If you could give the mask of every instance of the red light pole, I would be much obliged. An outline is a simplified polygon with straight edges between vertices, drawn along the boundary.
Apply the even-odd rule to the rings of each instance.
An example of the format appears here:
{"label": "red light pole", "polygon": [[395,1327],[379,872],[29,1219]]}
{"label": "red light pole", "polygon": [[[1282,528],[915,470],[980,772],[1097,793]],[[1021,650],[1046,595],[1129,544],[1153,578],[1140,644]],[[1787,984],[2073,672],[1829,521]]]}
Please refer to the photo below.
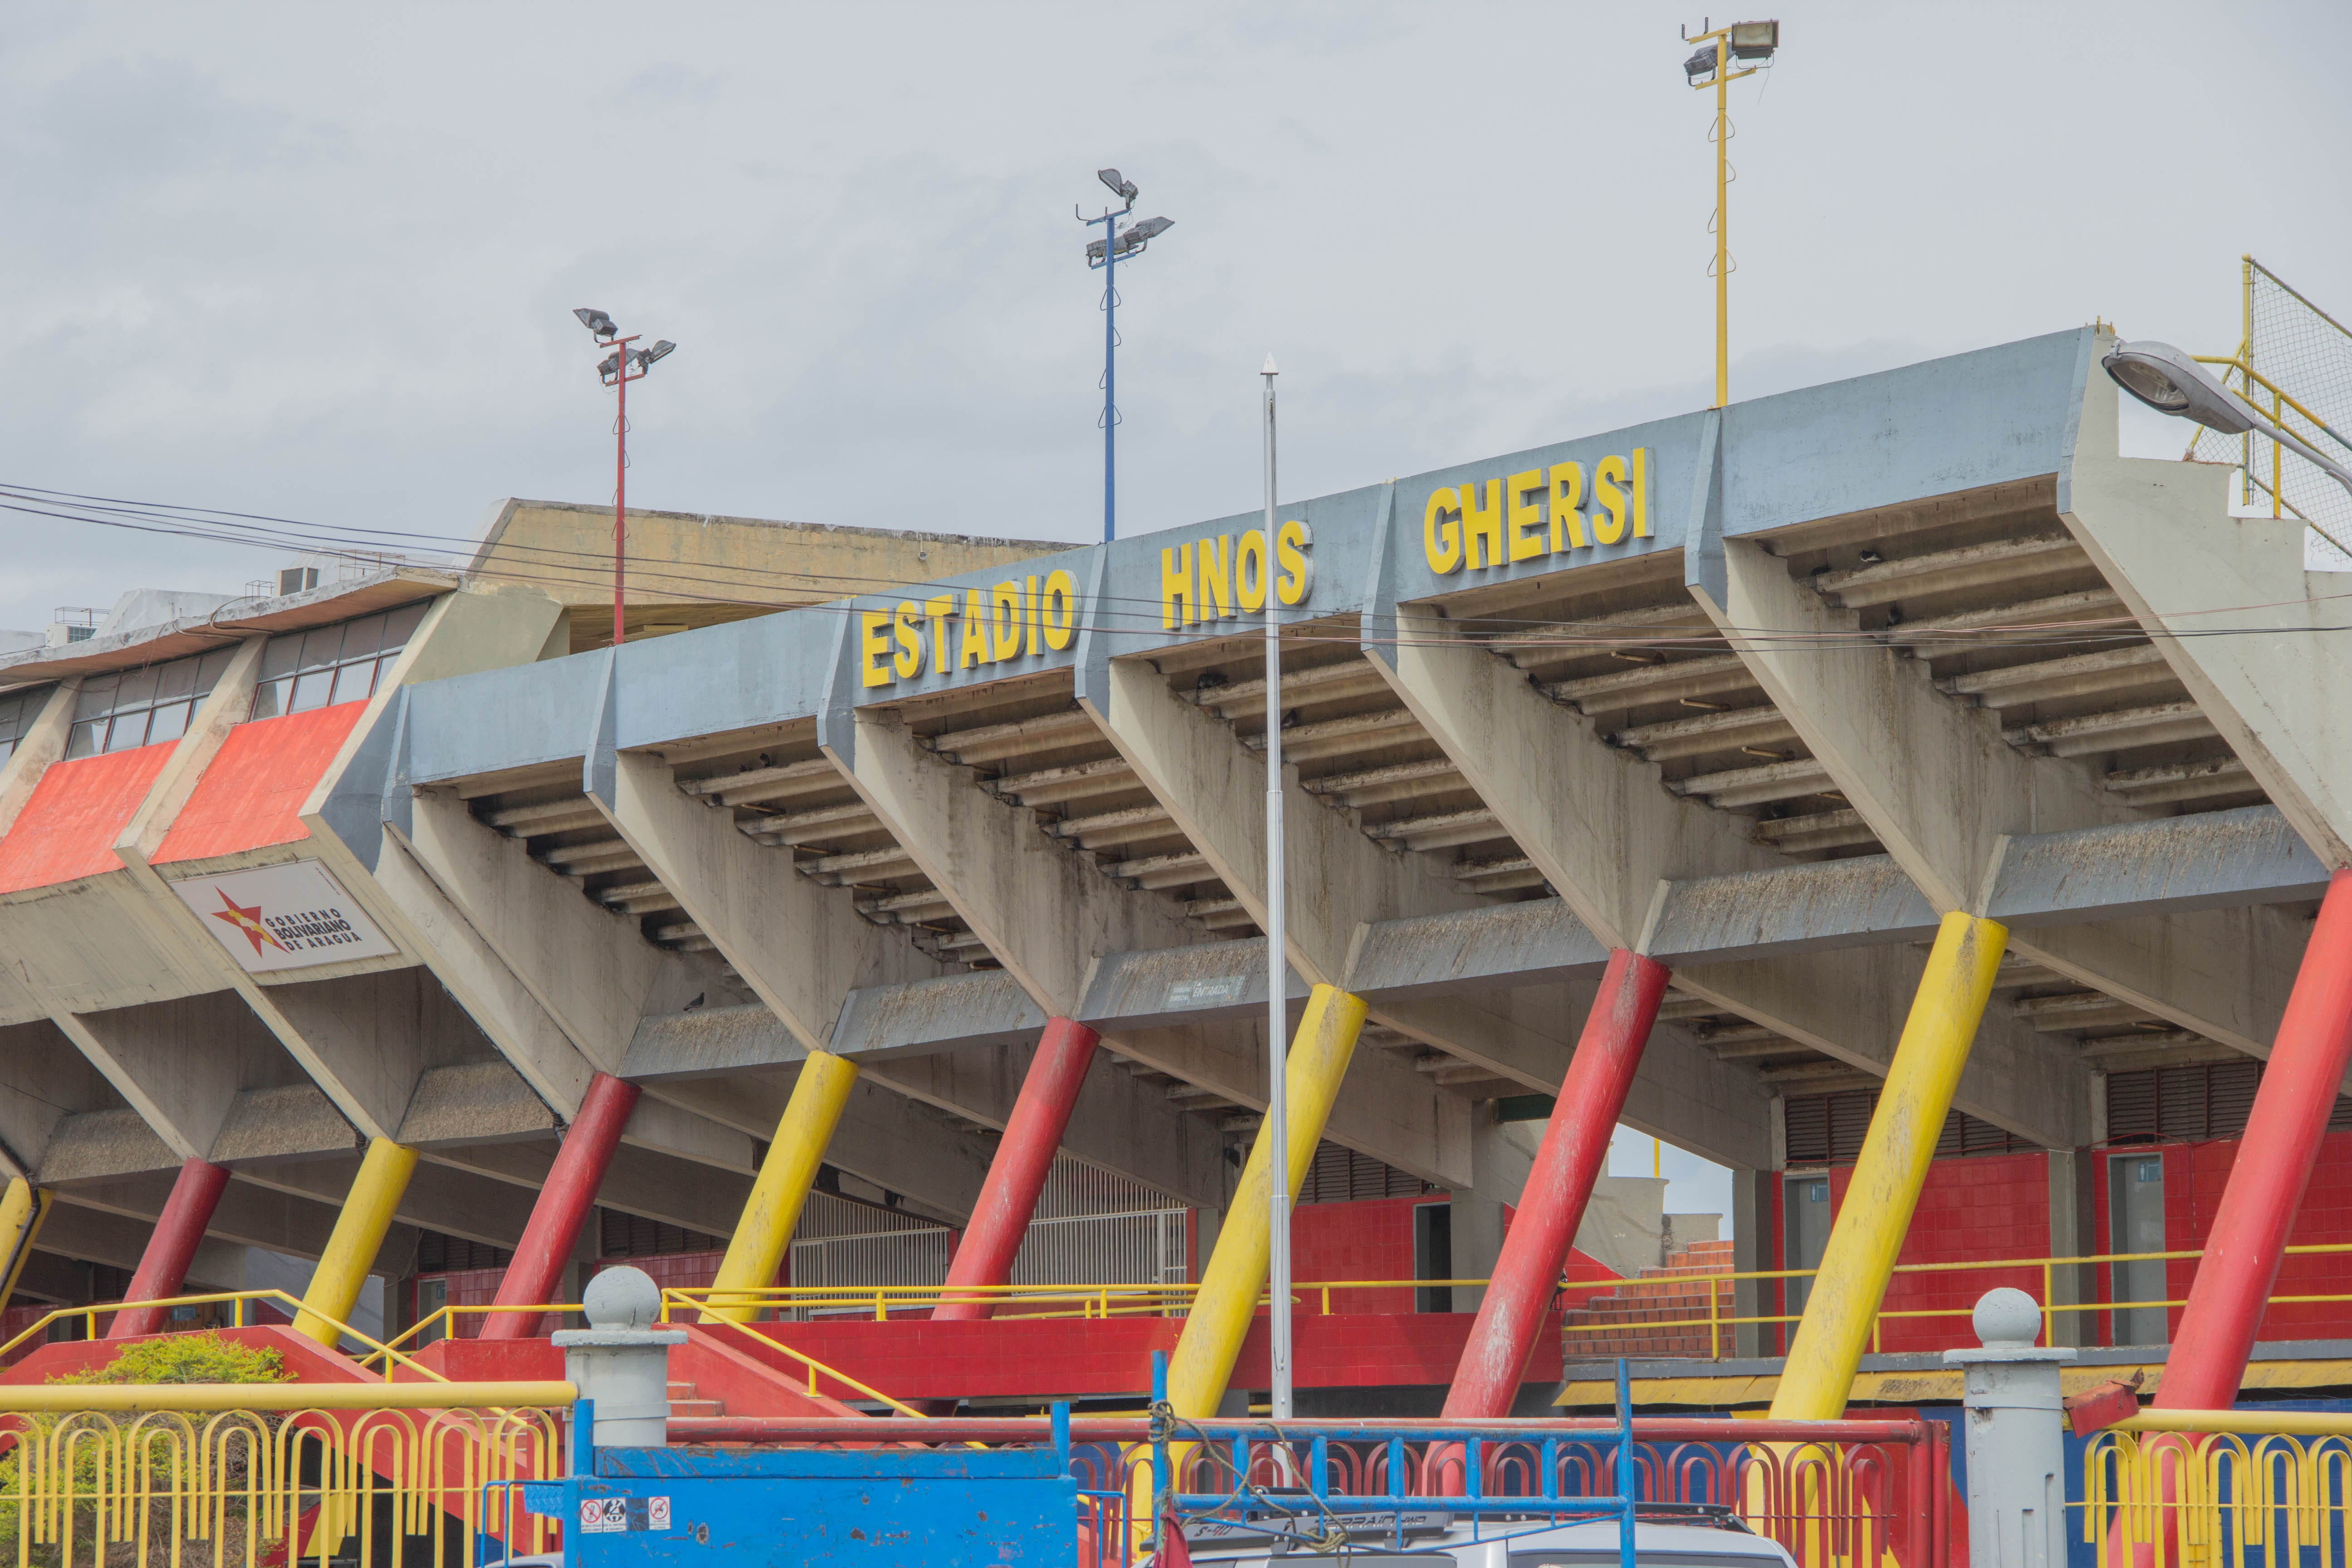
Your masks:
{"label": "red light pole", "polygon": [[617,647],[625,641],[624,604],[625,544],[626,385],[645,377],[651,364],[677,347],[668,340],[657,340],[650,349],[632,352],[628,347],[640,334],[622,336],[607,313],[593,308],[578,308],[573,313],[597,338],[599,345],[614,351],[596,365],[602,383],[616,388],[618,407],[615,424],[616,451],[613,644]]}

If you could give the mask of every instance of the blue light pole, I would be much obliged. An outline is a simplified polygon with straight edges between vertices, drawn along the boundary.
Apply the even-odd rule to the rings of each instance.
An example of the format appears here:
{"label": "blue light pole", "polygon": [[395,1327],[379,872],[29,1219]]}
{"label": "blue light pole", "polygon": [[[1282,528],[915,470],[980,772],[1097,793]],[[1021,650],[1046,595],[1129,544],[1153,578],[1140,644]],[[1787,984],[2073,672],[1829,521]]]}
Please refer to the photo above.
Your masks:
{"label": "blue light pole", "polygon": [[1087,220],[1074,208],[1074,215],[1086,226],[1101,225],[1106,236],[1088,242],[1086,251],[1088,268],[1105,270],[1106,366],[1102,383],[1106,397],[1101,421],[1105,440],[1104,479],[1104,538],[1107,542],[1115,538],[1115,431],[1118,419],[1115,398],[1115,351],[1118,340],[1115,326],[1115,265],[1118,258],[1141,254],[1150,240],[1172,226],[1172,220],[1159,216],[1142,220],[1122,230],[1118,222],[1129,215],[1139,190],[1115,169],[1098,170],[1098,179],[1124,202],[1119,209],[1105,209],[1100,217]]}

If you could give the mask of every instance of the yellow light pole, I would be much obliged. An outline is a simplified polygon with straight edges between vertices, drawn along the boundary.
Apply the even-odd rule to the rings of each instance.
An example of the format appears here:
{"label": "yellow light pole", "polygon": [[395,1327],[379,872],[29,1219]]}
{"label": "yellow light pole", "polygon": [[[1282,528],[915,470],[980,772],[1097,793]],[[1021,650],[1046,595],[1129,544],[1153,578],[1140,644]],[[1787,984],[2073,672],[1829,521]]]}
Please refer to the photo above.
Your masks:
{"label": "yellow light pole", "polygon": [[1686,77],[1694,90],[1712,87],[1716,95],[1716,121],[1711,138],[1717,146],[1717,204],[1712,226],[1717,243],[1712,271],[1716,283],[1717,324],[1715,407],[1728,405],[1728,274],[1732,268],[1727,242],[1728,135],[1727,87],[1731,81],[1754,74],[1760,67],[1752,65],[1736,71],[1730,68],[1734,60],[1769,60],[1778,48],[1778,21],[1739,22],[1685,40],[1702,46],[1684,62]]}

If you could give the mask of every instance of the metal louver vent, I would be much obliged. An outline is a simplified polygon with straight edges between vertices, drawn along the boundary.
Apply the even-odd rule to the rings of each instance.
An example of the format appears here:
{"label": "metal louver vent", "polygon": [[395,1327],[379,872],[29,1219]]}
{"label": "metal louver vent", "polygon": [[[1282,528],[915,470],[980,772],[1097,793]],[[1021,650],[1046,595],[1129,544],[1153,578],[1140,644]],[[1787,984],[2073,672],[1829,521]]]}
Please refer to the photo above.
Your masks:
{"label": "metal louver vent", "polygon": [[[1866,1089],[1786,1099],[1783,1106],[1789,1165],[1851,1164],[1858,1158],[1875,1107],[1877,1090]],[[1948,1113],[1938,1138],[1935,1157],[1948,1158],[2031,1151],[2040,1146],[1981,1120],[1956,1110]]]}

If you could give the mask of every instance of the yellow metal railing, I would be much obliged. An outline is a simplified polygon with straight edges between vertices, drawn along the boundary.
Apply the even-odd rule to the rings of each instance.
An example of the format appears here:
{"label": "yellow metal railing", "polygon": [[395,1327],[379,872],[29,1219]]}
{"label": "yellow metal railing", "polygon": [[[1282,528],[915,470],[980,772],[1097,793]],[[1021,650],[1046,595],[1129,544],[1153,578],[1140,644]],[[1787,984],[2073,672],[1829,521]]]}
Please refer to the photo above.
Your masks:
{"label": "yellow metal railing", "polygon": [[2339,1413],[2242,1411],[2150,1411],[2094,1436],[2085,1447],[2080,1502],[2082,1538],[2108,1562],[2111,1538],[2119,1535],[2126,1558],[2168,1568],[2342,1568],[2352,1527],[2352,1418]]}
{"label": "yellow metal railing", "polygon": [[[859,1316],[884,1322],[896,1314],[927,1312],[945,1302],[980,1300],[998,1303],[997,1319],[1100,1319],[1144,1315],[1181,1315],[1198,1287],[1189,1283],[1111,1282],[948,1287],[933,1285],[782,1286],[765,1289],[670,1288],[664,1291],[663,1319],[699,1315],[714,1305],[801,1316]],[[2056,1301],[2058,1271],[2074,1268],[2201,1258],[2201,1249],[2020,1258],[1896,1265],[1895,1275],[2039,1270],[2045,1341],[2053,1336],[2060,1315],[2180,1307],[2183,1299]],[[1738,1313],[1723,1310],[1721,1287],[1745,1281],[1810,1280],[1812,1269],[1679,1271],[1651,1280],[1609,1278],[1562,1280],[1562,1291],[1598,1293],[1633,1284],[1669,1282],[1706,1299],[1706,1314],[1642,1321],[1641,1330],[1707,1329],[1710,1357],[1724,1355],[1723,1331],[1745,1325],[1786,1325],[1801,1321],[1801,1313]],[[1349,1292],[1485,1287],[1485,1279],[1300,1281],[1294,1284],[1293,1306],[1326,1315],[1343,1309]],[[1931,1318],[1967,1319],[1973,1303],[1950,1307],[1883,1308],[1874,1316],[1873,1348],[1880,1348],[1885,1321]],[[2269,1305],[2352,1303],[2352,1291],[2335,1293],[2273,1295]],[[2352,1253],[2352,1242],[2289,1247],[2290,1257]],[[1626,1324],[1567,1324],[1571,1334],[1622,1333]]]}
{"label": "yellow metal railing", "polygon": [[236,1304],[230,1327],[247,1327],[247,1303],[268,1302],[287,1306],[290,1316],[304,1311],[369,1350],[368,1361],[382,1360],[431,1381],[447,1383],[448,1378],[373,1337],[304,1307],[300,1299],[281,1289],[268,1289],[246,1291],[196,1293],[138,1302],[129,1301],[54,1309],[0,1345],[0,1362],[37,1335],[46,1339],[48,1329],[58,1322],[82,1320],[87,1342],[100,1340],[98,1319],[134,1306],[171,1308],[227,1302]]}
{"label": "yellow metal railing", "polygon": [[[261,1412],[249,1406],[278,1391],[255,1385],[169,1385],[140,1392],[151,1401],[177,1395],[177,1408],[0,1415],[0,1435],[15,1439],[0,1463],[0,1552],[22,1568],[37,1562],[69,1568],[123,1561],[175,1567],[189,1562],[249,1568],[310,1556],[321,1567],[355,1534],[362,1566],[373,1568],[373,1523],[390,1510],[394,1535],[429,1537],[434,1562],[450,1562],[449,1544],[471,1565],[480,1531],[503,1538],[513,1553],[548,1550],[551,1521],[508,1511],[511,1483],[558,1479],[562,1473],[562,1415],[545,1408],[324,1411],[316,1405]],[[220,1410],[208,1402],[215,1393],[246,1396],[246,1407]],[[431,1385],[342,1385],[383,1395],[390,1388],[427,1391]],[[73,1387],[37,1391],[88,1397],[107,1389]],[[325,1393],[316,1384],[291,1392]]]}

